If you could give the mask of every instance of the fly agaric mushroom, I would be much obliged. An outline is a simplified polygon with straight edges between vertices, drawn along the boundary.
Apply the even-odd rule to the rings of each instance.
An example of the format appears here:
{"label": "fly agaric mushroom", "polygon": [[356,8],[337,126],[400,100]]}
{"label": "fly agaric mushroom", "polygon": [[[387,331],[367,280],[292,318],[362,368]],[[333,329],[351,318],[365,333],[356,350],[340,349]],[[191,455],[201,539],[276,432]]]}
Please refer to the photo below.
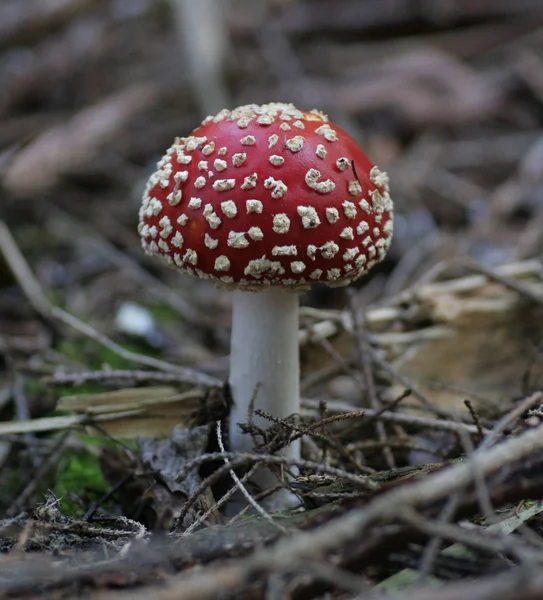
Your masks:
{"label": "fly agaric mushroom", "polygon": [[[139,230],[146,253],[160,255],[168,264],[181,271],[234,289],[230,374],[230,383],[234,402],[230,425],[230,450],[250,450],[253,441],[239,429],[237,423],[247,421],[252,398],[255,406],[281,419],[299,411],[298,293],[316,282],[343,287],[363,275],[384,258],[392,238],[393,222],[387,175],[374,166],[352,138],[317,111],[303,112],[290,104],[272,103],[264,105],[247,105],[209,117],[186,138],[177,138],[158,164],[146,187],[140,212]],[[299,445],[295,441],[285,452],[291,457],[299,457]],[[255,419],[255,423],[265,428],[264,420]]]}

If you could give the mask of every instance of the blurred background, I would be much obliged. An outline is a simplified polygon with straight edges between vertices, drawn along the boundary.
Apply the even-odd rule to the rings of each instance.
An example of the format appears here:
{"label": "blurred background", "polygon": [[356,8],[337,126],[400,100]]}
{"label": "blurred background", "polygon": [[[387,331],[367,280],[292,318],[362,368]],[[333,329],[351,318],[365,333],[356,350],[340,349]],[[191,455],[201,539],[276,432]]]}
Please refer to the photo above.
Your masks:
{"label": "blurred background", "polygon": [[[175,136],[187,135],[206,115],[245,103],[292,102],[302,109],[319,108],[356,138],[374,162],[389,172],[396,209],[395,239],[386,261],[356,287],[361,306],[390,299],[446,263],[449,277],[467,273],[460,259],[467,257],[488,268],[541,255],[543,244],[543,3],[539,0],[113,0],[2,0],[0,7],[0,216],[0,342],[4,349],[5,382],[25,373],[48,374],[58,368],[86,368],[119,362],[93,345],[74,350],[74,342],[40,317],[38,296],[18,286],[13,271],[13,243],[22,252],[50,301],[133,348],[224,377],[227,372],[230,313],[229,296],[206,283],[178,275],[142,254],[136,229],[143,183]],[[302,301],[313,308],[340,309],[347,305],[347,292],[316,286]],[[37,413],[29,393],[29,413]]]}

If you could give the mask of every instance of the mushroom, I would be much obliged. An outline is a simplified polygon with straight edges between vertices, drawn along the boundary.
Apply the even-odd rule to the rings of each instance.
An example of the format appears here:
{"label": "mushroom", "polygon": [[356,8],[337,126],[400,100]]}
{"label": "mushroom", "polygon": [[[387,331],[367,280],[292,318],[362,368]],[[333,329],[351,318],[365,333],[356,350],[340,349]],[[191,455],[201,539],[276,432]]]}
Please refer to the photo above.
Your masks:
{"label": "mushroom", "polygon": [[[230,419],[230,450],[250,451],[253,441],[237,425],[247,421],[252,399],[255,407],[282,419],[299,410],[298,293],[318,282],[343,287],[363,275],[384,258],[392,238],[393,220],[387,175],[372,164],[353,139],[317,110],[305,112],[283,102],[263,105],[247,105],[209,117],[186,138],[177,138],[157,165],[145,188],[138,227],[145,252],[161,256],[171,267],[203,279],[208,279],[234,290],[230,372],[230,382],[234,403]],[[294,442],[283,452],[290,457],[299,458],[299,442]],[[265,486],[272,481],[270,473],[262,474],[258,483]],[[255,423],[264,428],[270,425],[263,418],[255,418]]]}

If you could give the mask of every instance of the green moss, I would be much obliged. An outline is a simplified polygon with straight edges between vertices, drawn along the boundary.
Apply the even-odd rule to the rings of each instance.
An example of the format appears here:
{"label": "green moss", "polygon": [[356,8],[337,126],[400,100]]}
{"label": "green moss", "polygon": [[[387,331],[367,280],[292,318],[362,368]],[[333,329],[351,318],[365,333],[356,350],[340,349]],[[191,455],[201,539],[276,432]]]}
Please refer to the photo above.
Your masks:
{"label": "green moss", "polygon": [[44,385],[38,380],[27,379],[24,383],[24,391],[27,396],[42,394],[44,391]]}
{"label": "green moss", "polygon": [[[115,352],[91,340],[90,339],[65,339],[61,340],[55,349],[69,359],[85,365],[88,370],[101,370],[106,363],[111,369],[130,369],[134,368],[134,363],[124,359]],[[147,355],[153,354],[143,342],[140,345],[133,343],[123,343],[122,346],[125,350],[138,353],[143,353]]]}
{"label": "green moss", "polygon": [[167,304],[161,303],[150,305],[146,305],[146,309],[150,312],[153,317],[158,323],[179,322],[179,315],[177,311]]}
{"label": "green moss", "polygon": [[[56,476],[56,481],[52,490],[56,497],[62,499],[62,509],[64,514],[72,516],[81,516],[90,505],[101,497],[110,489],[110,485],[104,480],[100,466],[97,448],[112,442],[102,437],[81,435],[77,438],[84,443],[80,448],[70,449],[59,464]],[[80,503],[74,500],[75,496],[82,501]]]}
{"label": "green moss", "polygon": [[95,383],[89,383],[78,386],[61,386],[53,388],[52,392],[55,398],[60,398],[66,396],[70,396],[84,394],[96,394],[105,392],[109,389],[101,384]]}

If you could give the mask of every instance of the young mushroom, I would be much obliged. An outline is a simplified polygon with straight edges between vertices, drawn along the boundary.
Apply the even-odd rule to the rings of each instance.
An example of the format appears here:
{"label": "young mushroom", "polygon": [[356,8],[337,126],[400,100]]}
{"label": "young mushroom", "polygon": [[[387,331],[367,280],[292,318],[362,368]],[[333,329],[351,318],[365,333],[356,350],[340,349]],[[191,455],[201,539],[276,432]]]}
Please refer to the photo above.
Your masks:
{"label": "young mushroom", "polygon": [[[264,105],[247,105],[209,117],[186,138],[177,138],[157,165],[157,170],[148,180],[140,213],[139,230],[146,253],[160,255],[169,265],[197,277],[209,279],[234,290],[230,372],[230,382],[234,403],[230,419],[230,450],[249,451],[253,444],[251,437],[242,433],[237,423],[247,422],[252,398],[256,407],[281,419],[299,411],[298,293],[317,282],[343,287],[363,275],[384,258],[391,241],[393,229],[393,206],[389,193],[387,175],[374,166],[352,138],[317,111],[303,112],[290,104],[272,103]],[[299,458],[299,443],[294,442],[283,452],[290,457]],[[271,473],[262,472],[258,484],[267,485],[274,482]],[[263,418],[253,419],[262,429],[270,425]]]}

